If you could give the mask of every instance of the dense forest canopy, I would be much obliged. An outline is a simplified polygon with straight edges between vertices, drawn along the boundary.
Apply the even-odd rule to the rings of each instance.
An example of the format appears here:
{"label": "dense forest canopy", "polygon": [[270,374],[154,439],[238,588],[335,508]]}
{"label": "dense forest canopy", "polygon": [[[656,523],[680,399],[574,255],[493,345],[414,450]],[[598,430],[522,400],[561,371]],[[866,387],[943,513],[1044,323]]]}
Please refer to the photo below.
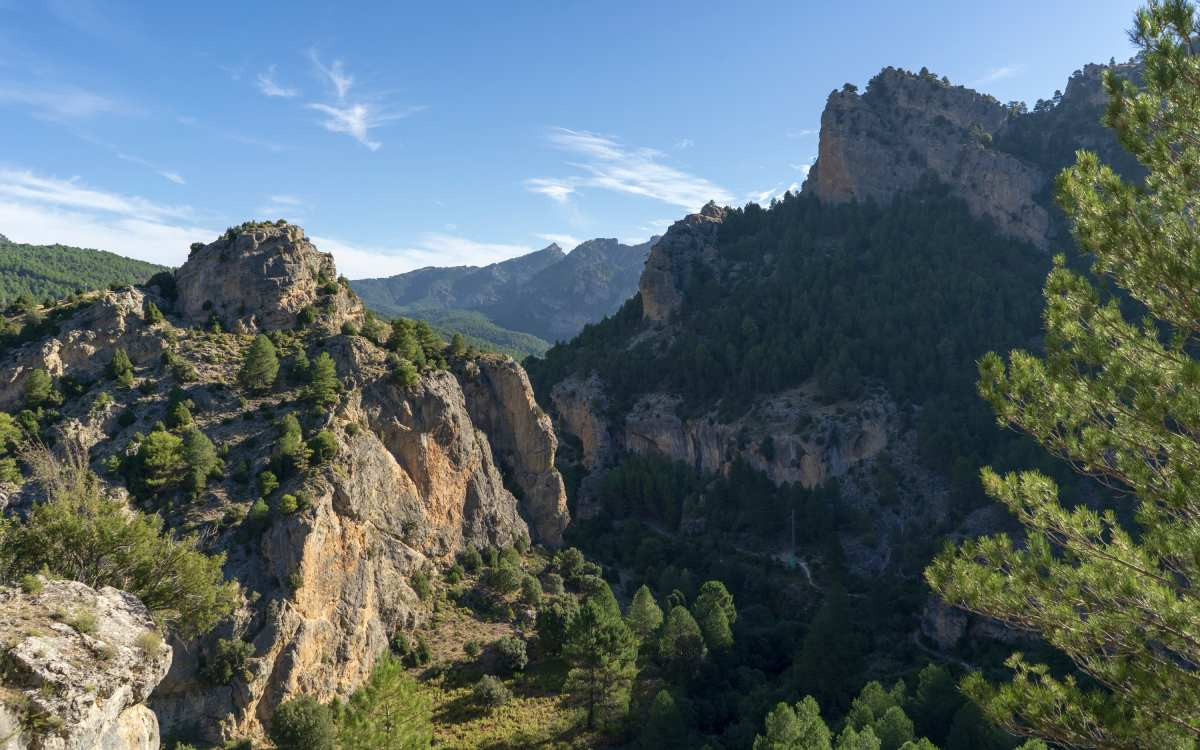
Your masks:
{"label": "dense forest canopy", "polygon": [[11,242],[0,236],[0,305],[10,303],[25,293],[37,300],[62,298],[78,290],[93,290],[116,284],[123,285],[145,282],[156,273],[166,270],[163,266],[120,256],[110,252],[59,245],[34,245]]}

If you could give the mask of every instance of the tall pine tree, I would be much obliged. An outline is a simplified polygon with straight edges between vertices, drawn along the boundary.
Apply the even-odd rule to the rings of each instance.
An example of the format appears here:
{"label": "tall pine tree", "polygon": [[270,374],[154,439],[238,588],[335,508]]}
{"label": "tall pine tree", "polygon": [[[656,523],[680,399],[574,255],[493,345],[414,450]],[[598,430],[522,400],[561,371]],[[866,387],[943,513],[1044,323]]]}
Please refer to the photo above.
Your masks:
{"label": "tall pine tree", "polygon": [[1002,534],[969,542],[938,557],[925,574],[934,589],[950,602],[1037,634],[1070,658],[1087,681],[1061,676],[1014,653],[1011,681],[995,685],[974,674],[963,687],[992,719],[1019,733],[1067,745],[1110,748],[1191,748],[1200,737],[1200,553],[1200,361],[1196,360],[1200,314],[1200,60],[1192,50],[1199,30],[1194,6],[1184,0],[1155,0],[1138,12],[1131,37],[1143,52],[1144,90],[1109,73],[1104,83],[1110,99],[1104,121],[1149,172],[1143,185],[1129,184],[1088,152],[1060,176],[1058,196],[1083,247],[1094,255],[1094,272],[1121,287],[1149,316],[1130,323],[1117,300],[1106,300],[1088,280],[1057,263],[1046,284],[1045,357],[1012,351],[1007,365],[993,353],[980,362],[980,388],[1002,422],[1025,432],[1072,466],[1131,496],[1136,520],[1122,523],[1114,512],[1060,501],[1055,483],[1040,473],[982,474],[986,490],[1015,514],[1027,531],[1024,545]]}

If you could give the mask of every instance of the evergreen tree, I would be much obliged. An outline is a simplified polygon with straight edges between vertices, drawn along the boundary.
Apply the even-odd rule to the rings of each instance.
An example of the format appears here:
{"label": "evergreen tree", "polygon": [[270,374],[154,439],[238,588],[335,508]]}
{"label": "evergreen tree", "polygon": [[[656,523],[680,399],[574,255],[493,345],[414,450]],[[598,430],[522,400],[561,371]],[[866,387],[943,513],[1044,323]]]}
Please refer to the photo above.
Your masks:
{"label": "evergreen tree", "polygon": [[279,465],[280,473],[284,476],[290,476],[304,471],[307,466],[311,453],[304,441],[301,426],[298,419],[294,413],[288,412],[279,423],[279,438],[276,447],[276,455]]}
{"label": "evergreen tree", "polygon": [[420,381],[420,373],[416,365],[408,359],[400,358],[397,363],[394,373],[396,380],[405,387],[412,387],[417,385]]}
{"label": "evergreen tree", "polygon": [[457,332],[452,335],[449,347],[449,352],[452,357],[456,359],[464,357],[467,352],[467,345],[465,339],[462,334]]}
{"label": "evergreen tree", "polygon": [[645,643],[654,635],[663,622],[663,613],[648,586],[644,585],[638,589],[633,598],[626,617],[627,622],[632,631],[636,634],[641,642]]}
{"label": "evergreen tree", "polygon": [[38,368],[31,371],[25,382],[24,388],[25,406],[33,411],[45,405],[52,405],[58,401],[57,395],[54,389],[52,379],[46,370]]}
{"label": "evergreen tree", "polygon": [[820,716],[819,706],[811,696],[807,696],[793,707],[781,702],[765,718],[765,732],[754,739],[753,750],[831,750],[831,735],[828,728]]}
{"label": "evergreen tree", "polygon": [[193,498],[200,496],[210,477],[219,476],[224,467],[224,463],[218,455],[214,445],[204,432],[194,427],[191,427],[184,432],[182,439],[182,460],[186,473],[184,481],[185,487]]}
{"label": "evergreen tree", "polygon": [[147,299],[144,308],[144,319],[147,324],[152,325],[163,322],[164,318],[163,314],[156,304],[151,300]]}
{"label": "evergreen tree", "polygon": [[258,334],[255,338],[246,355],[238,377],[239,384],[250,390],[260,391],[270,388],[275,382],[279,369],[279,363],[275,347],[269,338],[262,334]]}
{"label": "evergreen tree", "polygon": [[1200,557],[1196,553],[1200,520],[1200,362],[1195,357],[1200,320],[1200,227],[1195,218],[1200,208],[1200,60],[1193,50],[1198,27],[1194,5],[1184,0],[1160,0],[1139,10],[1132,35],[1144,61],[1144,90],[1107,72],[1108,106],[1105,121],[1148,172],[1143,185],[1131,185],[1086,151],[1059,179],[1058,196],[1082,245],[1094,255],[1094,272],[1127,292],[1152,318],[1129,323],[1118,300],[1105,301],[1093,285],[1059,259],[1046,284],[1045,358],[1016,350],[1006,364],[993,353],[980,362],[980,389],[1003,422],[1024,431],[1079,470],[1129,492],[1137,502],[1133,525],[1119,520],[1115,512],[1060,501],[1055,483],[1041,473],[983,474],[985,490],[1014,513],[1027,532],[1020,545],[1004,534],[972,541],[939,556],[925,573],[932,587],[951,603],[1035,633],[1072,660],[1087,684],[1012,655],[1012,681],[994,685],[972,674],[962,686],[993,720],[1013,731],[1065,745],[1112,748],[1191,747],[1200,737],[1200,689],[1194,665],[1200,664]]}
{"label": "evergreen tree", "polygon": [[835,750],[881,750],[881,743],[869,726],[858,732],[852,725],[846,725],[839,736],[835,745]]}
{"label": "evergreen tree", "polygon": [[163,429],[155,429],[140,442],[135,457],[137,483],[150,493],[156,492],[168,485],[178,481],[184,465],[183,440]]}
{"label": "evergreen tree", "polygon": [[675,699],[668,690],[663,689],[656,694],[645,722],[638,736],[640,746],[646,750],[688,750],[695,746],[690,742],[686,721]]}
{"label": "evergreen tree", "polygon": [[706,643],[710,650],[723,651],[732,647],[733,641],[731,626],[737,615],[732,596],[721,582],[713,580],[703,584],[692,607],[692,612],[701,629]]}
{"label": "evergreen tree", "polygon": [[557,597],[545,604],[539,609],[536,622],[536,628],[539,646],[546,653],[553,656],[560,654],[567,640],[573,622],[579,611],[578,602],[571,596]]}
{"label": "evergreen tree", "polygon": [[310,380],[306,394],[308,399],[318,406],[325,407],[332,407],[338,403],[342,386],[338,379],[335,365],[331,356],[325,351],[312,360],[310,371]]}
{"label": "evergreen tree", "polygon": [[133,365],[126,351],[122,348],[117,348],[113,354],[108,367],[108,374],[121,386],[125,388],[131,388],[133,385]]}
{"label": "evergreen tree", "polygon": [[688,610],[681,606],[674,606],[668,614],[659,640],[659,653],[668,670],[678,678],[688,678],[697,671],[706,654],[706,647],[700,628]]}
{"label": "evergreen tree", "polygon": [[564,648],[564,656],[571,667],[564,689],[573,702],[584,710],[586,728],[591,729],[607,726],[626,715],[632,683],[636,673],[637,640],[622,619],[594,600],[587,600],[572,621]]}
{"label": "evergreen tree", "polygon": [[268,735],[277,750],[337,750],[337,731],[331,710],[310,696],[302,696],[279,705],[271,719]]}
{"label": "evergreen tree", "polygon": [[339,745],[342,750],[423,750],[430,747],[432,740],[432,701],[415,680],[409,676],[400,660],[393,657],[384,657],[375,667],[368,681],[352,695],[339,714]]}

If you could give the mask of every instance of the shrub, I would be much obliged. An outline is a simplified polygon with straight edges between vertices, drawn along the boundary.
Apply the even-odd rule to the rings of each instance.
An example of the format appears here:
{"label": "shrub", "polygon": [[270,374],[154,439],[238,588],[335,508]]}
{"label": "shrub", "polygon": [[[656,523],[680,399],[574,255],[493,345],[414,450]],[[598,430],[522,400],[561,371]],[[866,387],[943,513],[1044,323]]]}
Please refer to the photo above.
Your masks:
{"label": "shrub", "polygon": [[423,569],[416,572],[411,576],[410,583],[413,590],[421,601],[426,601],[432,596],[432,584],[430,574]]}
{"label": "shrub", "polygon": [[471,547],[466,550],[462,556],[462,563],[466,571],[473,573],[478,571],[483,565],[481,554],[477,548]]}
{"label": "shrub", "polygon": [[262,472],[258,476],[257,481],[260,493],[263,497],[267,497],[279,487],[279,480],[273,472],[267,470]]}
{"label": "shrub", "polygon": [[321,430],[309,441],[309,448],[313,458],[316,462],[321,463],[327,462],[336,456],[338,452],[338,446],[337,439],[331,431],[327,430]]}
{"label": "shrub", "polygon": [[543,591],[540,582],[531,575],[527,574],[522,577],[520,585],[521,592],[520,599],[523,604],[535,607],[540,605],[543,598]]}
{"label": "shrub", "polygon": [[554,596],[563,594],[565,590],[563,577],[557,573],[550,572],[545,574],[544,579],[544,589],[545,593]]}
{"label": "shrub", "polygon": [[508,564],[500,564],[487,570],[484,576],[484,585],[495,592],[501,594],[507,594],[515,592],[521,587],[522,575],[520,570]]}
{"label": "shrub", "polygon": [[493,708],[501,706],[508,702],[512,695],[510,690],[497,678],[491,675],[484,675],[472,689],[472,701],[480,707]]}
{"label": "shrub", "polygon": [[213,685],[229,685],[236,676],[246,681],[250,680],[249,661],[255,652],[252,645],[240,639],[227,639],[223,638],[218,640],[210,652],[206,654],[199,671],[200,676]]}
{"label": "shrub", "polygon": [[147,630],[139,635],[135,640],[135,645],[142,651],[152,656],[156,656],[161,652],[165,645],[162,637],[156,630]]}
{"label": "shrub", "polygon": [[462,565],[456,562],[447,572],[445,577],[447,583],[452,585],[460,583],[465,578],[465,571]]}
{"label": "shrub", "polygon": [[20,582],[20,586],[23,592],[28,595],[36,595],[41,592],[44,586],[44,582],[41,577],[33,574],[26,574],[21,577]]}
{"label": "shrub", "polygon": [[277,748],[285,749],[326,750],[336,750],[336,728],[332,711],[309,696],[303,696],[280,704],[271,720],[268,736]]}
{"label": "shrub", "polygon": [[470,639],[465,642],[463,647],[464,649],[464,653],[469,657],[473,659],[478,657],[482,652],[482,646],[478,640]]}
{"label": "shrub", "polygon": [[278,509],[280,514],[287,515],[296,512],[298,508],[298,502],[296,496],[291,494],[283,494],[279,499]]}
{"label": "shrub", "polygon": [[506,673],[511,673],[523,670],[528,664],[527,646],[525,641],[515,636],[506,636],[495,643],[498,667]]}
{"label": "shrub", "polygon": [[91,612],[81,610],[75,612],[68,622],[74,629],[83,634],[91,634],[95,632],[97,625],[97,620],[95,614]]}

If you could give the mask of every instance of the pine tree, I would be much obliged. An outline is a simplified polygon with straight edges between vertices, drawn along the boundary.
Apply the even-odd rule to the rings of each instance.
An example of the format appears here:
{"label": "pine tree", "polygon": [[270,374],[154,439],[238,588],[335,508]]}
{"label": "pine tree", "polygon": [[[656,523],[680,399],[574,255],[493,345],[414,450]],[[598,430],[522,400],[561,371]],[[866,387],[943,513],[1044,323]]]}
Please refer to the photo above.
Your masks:
{"label": "pine tree", "polygon": [[280,436],[275,450],[281,475],[290,476],[304,471],[307,466],[311,453],[304,441],[301,426],[294,413],[289,413],[284,416],[279,425]]}
{"label": "pine tree", "polygon": [[452,357],[456,359],[464,357],[467,352],[467,345],[465,339],[462,334],[457,332],[452,335],[449,347],[449,352]]}
{"label": "pine tree", "polygon": [[645,643],[651,638],[661,625],[663,621],[663,614],[648,586],[642,585],[632,599],[626,619],[630,628],[638,637],[641,642]]}
{"label": "pine tree", "polygon": [[332,357],[325,351],[312,360],[310,371],[310,380],[307,391],[307,398],[315,404],[322,407],[331,407],[337,404],[340,398],[341,386]]}
{"label": "pine tree", "polygon": [[881,743],[869,726],[859,731],[852,726],[847,724],[839,736],[835,745],[835,750],[881,750]]}
{"label": "pine tree", "polygon": [[146,300],[144,311],[144,319],[147,324],[152,325],[163,322],[164,318],[163,314],[156,304],[150,300]]}
{"label": "pine tree", "polygon": [[793,707],[781,701],[765,718],[765,733],[755,737],[752,750],[831,750],[831,736],[828,728],[821,717],[818,704],[811,696],[807,696]]}
{"label": "pine tree", "polygon": [[132,363],[126,351],[122,348],[119,348],[114,351],[108,367],[108,374],[121,386],[125,388],[131,388],[133,385],[133,368]]}
{"label": "pine tree", "polygon": [[394,375],[397,381],[402,385],[406,387],[412,387],[417,385],[420,381],[420,374],[418,369],[414,363],[408,359],[400,358],[397,363]]}
{"label": "pine tree", "polygon": [[271,719],[268,735],[277,750],[337,750],[337,731],[331,710],[310,696],[303,696],[280,704]]}
{"label": "pine tree", "polygon": [[624,716],[628,709],[631,688],[636,672],[637,639],[620,617],[595,601],[587,600],[572,621],[563,651],[570,668],[564,689],[573,702],[585,711],[587,729],[607,726]]}
{"label": "pine tree", "polygon": [[726,650],[732,647],[733,641],[731,626],[736,619],[737,615],[732,596],[721,581],[711,580],[703,584],[692,607],[692,612],[701,629],[707,646],[712,650]]}
{"label": "pine tree", "polygon": [[52,379],[46,370],[38,368],[31,371],[25,382],[24,388],[25,404],[27,408],[35,410],[42,406],[55,404],[58,400],[57,395],[54,389]]}
{"label": "pine tree", "polygon": [[983,474],[984,489],[1013,512],[1026,529],[1023,545],[1002,534],[973,541],[941,554],[925,573],[930,585],[949,602],[1037,634],[1068,657],[1089,680],[1061,677],[1015,653],[1010,659],[1013,680],[995,685],[974,674],[962,686],[993,720],[1015,732],[1066,745],[1113,748],[1190,747],[1200,738],[1200,629],[1200,558],[1196,552],[1200,529],[1200,362],[1195,357],[1200,321],[1200,224],[1200,58],[1192,51],[1198,28],[1194,5],[1184,0],[1159,0],[1138,11],[1132,37],[1143,55],[1145,89],[1106,73],[1105,84],[1109,99],[1105,122],[1148,171],[1143,186],[1129,185],[1093,154],[1083,152],[1059,180],[1058,195],[1082,246],[1094,255],[1093,271],[1121,288],[1149,314],[1147,321],[1128,322],[1117,299],[1105,301],[1091,282],[1058,260],[1046,284],[1045,357],[1013,351],[1007,365],[994,353],[980,361],[980,389],[1003,423],[1020,429],[1078,469],[1132,495],[1136,503],[1135,523],[1122,522],[1113,511],[1060,502],[1056,483],[1040,473]]}
{"label": "pine tree", "polygon": [[686,678],[694,674],[698,669],[706,654],[705,644],[700,628],[689,611],[681,606],[675,606],[670,611],[663,626],[659,644],[659,653],[669,671],[677,677]]}
{"label": "pine tree", "polygon": [[182,459],[186,473],[184,483],[192,498],[196,497],[202,492],[210,477],[219,475],[224,465],[210,439],[201,430],[190,426],[184,433],[182,439]]}
{"label": "pine tree", "polygon": [[343,750],[422,750],[430,747],[432,740],[432,700],[414,679],[409,676],[400,660],[392,657],[384,657],[375,667],[368,681],[353,694],[341,712],[339,723],[339,747]]}
{"label": "pine tree", "polygon": [[251,390],[266,390],[274,384],[279,370],[279,364],[275,347],[269,338],[262,334],[258,334],[255,338],[245,357],[244,362],[238,377],[239,383],[244,387]]}
{"label": "pine tree", "polygon": [[687,750],[695,745],[690,742],[687,729],[687,723],[675,699],[668,690],[663,689],[656,694],[644,725],[638,734],[639,746],[648,750]]}

